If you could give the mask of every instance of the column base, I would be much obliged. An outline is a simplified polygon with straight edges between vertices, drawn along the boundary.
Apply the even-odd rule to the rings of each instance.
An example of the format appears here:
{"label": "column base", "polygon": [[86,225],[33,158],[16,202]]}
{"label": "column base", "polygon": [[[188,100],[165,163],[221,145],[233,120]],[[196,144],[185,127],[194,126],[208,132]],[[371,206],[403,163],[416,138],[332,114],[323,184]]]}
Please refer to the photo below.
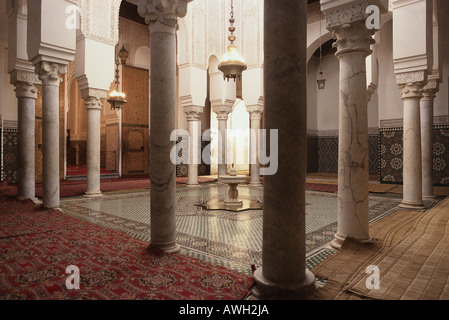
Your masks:
{"label": "column base", "polygon": [[430,201],[437,200],[437,197],[433,195],[424,195],[422,196],[423,200],[428,200]]}
{"label": "column base", "polygon": [[191,184],[187,183],[186,186],[189,187],[200,187],[200,184],[199,183],[193,184]]}
{"label": "column base", "polygon": [[228,199],[223,202],[228,206],[241,206],[243,205],[243,201],[241,201],[237,199]]}
{"label": "column base", "polygon": [[425,210],[426,208],[422,202],[412,202],[404,201],[399,204],[399,208],[409,210]]}
{"label": "column base", "polygon": [[[339,234],[335,234],[334,237],[334,238],[330,243],[331,247],[337,250],[340,250],[343,243],[346,240],[347,236],[344,236]],[[353,238],[357,241],[363,244],[367,244],[374,243],[375,241],[372,237],[365,239],[357,239]]]}
{"label": "column base", "polygon": [[162,244],[157,244],[151,243],[149,247],[147,248],[154,248],[159,250],[165,253],[170,254],[175,254],[180,252],[181,251],[181,247],[176,243]]}
{"label": "column base", "polygon": [[333,239],[330,244],[332,248],[337,249],[335,250],[340,250],[343,243],[346,238],[346,237],[341,236],[337,234],[335,234]]}
{"label": "column base", "polygon": [[261,182],[250,182],[249,185],[253,187],[261,187],[263,186]]}
{"label": "column base", "polygon": [[104,194],[100,191],[101,192],[86,192],[83,196],[87,198],[96,198],[104,196],[102,195]]}
{"label": "column base", "polygon": [[255,284],[251,292],[252,296],[259,300],[301,300],[306,299],[315,291],[315,276],[309,270],[305,269],[305,278],[303,282],[299,283],[275,283],[267,279],[263,275],[262,268],[255,270],[254,276]]}

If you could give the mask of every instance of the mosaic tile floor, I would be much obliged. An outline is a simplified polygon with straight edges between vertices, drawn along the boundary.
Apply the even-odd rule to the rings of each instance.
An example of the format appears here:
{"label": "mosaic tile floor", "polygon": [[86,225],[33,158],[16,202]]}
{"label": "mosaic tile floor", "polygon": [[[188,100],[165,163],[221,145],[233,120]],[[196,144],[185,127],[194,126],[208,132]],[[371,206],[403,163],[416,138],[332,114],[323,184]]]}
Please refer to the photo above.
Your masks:
{"label": "mosaic tile floor", "polygon": [[[215,199],[224,200],[227,195],[227,186],[219,183],[207,183],[198,188],[177,187],[176,201],[177,225],[177,240],[183,249],[183,253],[221,265],[251,275],[251,265],[260,266],[262,255],[262,210],[249,210],[242,212],[232,212],[220,210],[205,210],[195,205],[207,199]],[[67,214],[81,218],[103,226],[120,230],[145,241],[150,241],[150,191],[146,189],[138,192],[112,192],[99,199],[88,199],[81,197],[63,199],[61,209]],[[306,248],[308,253],[307,262],[307,267],[311,269],[322,260],[333,254],[335,251],[324,246],[332,240],[337,228],[337,198],[335,194],[307,192],[306,197]],[[370,216],[371,220],[378,219],[392,212],[400,202],[398,198],[370,197]],[[259,201],[263,200],[263,193],[262,188],[255,188],[244,185],[239,187],[239,197]]]}

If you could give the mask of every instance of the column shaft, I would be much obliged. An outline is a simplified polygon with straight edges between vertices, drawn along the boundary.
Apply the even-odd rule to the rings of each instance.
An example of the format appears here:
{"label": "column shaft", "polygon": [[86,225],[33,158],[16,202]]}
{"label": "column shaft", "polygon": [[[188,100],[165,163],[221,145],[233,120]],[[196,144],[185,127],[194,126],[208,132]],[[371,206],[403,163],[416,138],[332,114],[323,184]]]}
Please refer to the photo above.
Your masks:
{"label": "column shaft", "polygon": [[35,198],[35,105],[36,99],[25,97],[18,97],[18,166],[19,170],[18,189],[18,198],[29,199]]}
{"label": "column shaft", "polygon": [[43,106],[42,111],[42,118],[43,162],[43,203],[45,207],[51,208],[55,208],[59,207],[60,195],[59,159],[59,85],[50,85],[43,83],[42,102]]}
{"label": "column shaft", "polygon": [[307,145],[306,136],[307,125],[306,120],[307,105],[306,56],[306,1],[293,1],[265,0],[264,5],[265,47],[264,74],[265,102],[265,130],[278,130],[278,171],[273,175],[264,177],[263,243],[262,248],[262,268],[257,270],[254,275],[256,283],[253,293],[256,297],[277,299],[290,298],[303,298],[314,289],[314,276],[305,268],[305,203],[306,149]]}
{"label": "column shaft", "polygon": [[151,191],[151,245],[166,252],[178,252],[180,248],[176,241],[176,167],[170,157],[171,151],[175,146],[175,142],[170,140],[171,134],[176,128],[176,40],[175,35],[177,24],[177,18],[187,15],[187,0],[172,0],[163,2],[148,0],[138,0],[138,11],[149,26],[151,41],[151,92],[150,125],[150,169]]}
{"label": "column shaft", "polygon": [[251,126],[251,139],[250,143],[251,157],[251,176],[250,185],[257,186],[261,186],[260,177],[259,149],[259,135],[261,116],[261,112],[250,112]]}
{"label": "column shaft", "polygon": [[218,149],[218,176],[227,175],[227,129],[228,113],[223,112],[217,114],[218,124],[219,139],[218,144],[219,144]]}
{"label": "column shaft", "polygon": [[11,83],[15,85],[16,96],[18,100],[18,199],[31,199],[35,198],[35,107],[38,90],[37,86],[40,82],[37,75],[33,72],[18,70],[14,70],[11,74]]}
{"label": "column shaft", "polygon": [[424,89],[423,93],[424,95],[420,102],[421,132],[422,162],[422,195],[423,199],[431,200],[435,198],[434,193],[433,166],[433,140],[434,131],[433,127],[434,107],[434,101],[436,90],[436,85],[434,89]]}
{"label": "column shaft", "polygon": [[368,123],[367,116],[367,106],[365,97],[366,87],[366,77],[365,60],[366,54],[360,53],[353,53],[340,56],[340,100],[339,123],[339,150],[338,173],[338,225],[336,239],[332,244],[337,248],[341,245],[341,241],[348,236],[361,240],[369,240],[369,191],[368,187],[369,175]]}
{"label": "column shaft", "polygon": [[[175,207],[176,185],[176,173],[175,164],[170,161],[170,153],[175,144],[170,139],[170,134],[175,128],[176,90],[176,43],[173,27],[173,33],[161,32],[151,32],[151,99],[150,122],[150,169],[151,191],[151,245],[167,251],[178,251],[179,247],[176,243],[176,224]],[[150,32],[152,27],[150,24]]]}
{"label": "column shaft", "polygon": [[101,107],[102,103],[99,97],[90,96],[90,97],[85,98],[87,110],[87,187],[85,195],[87,197],[97,197],[102,195],[100,188],[101,174],[100,170],[101,164]]}
{"label": "column shaft", "polygon": [[60,74],[65,73],[65,66],[43,61],[36,65],[36,72],[39,76],[42,82],[42,117],[43,161],[43,206],[49,208],[57,208],[60,204],[60,192],[59,161],[60,154],[59,141],[60,136],[59,127],[59,94]]}
{"label": "column shaft", "polygon": [[195,118],[195,119],[188,119],[189,129],[189,149],[190,157],[189,155],[188,174],[188,179],[187,186],[199,186],[198,179],[198,167],[199,161],[198,157],[199,143],[198,139],[199,137],[198,133],[198,129],[199,120]]}
{"label": "column shaft", "polygon": [[404,134],[403,141],[403,200],[399,207],[409,209],[424,209],[422,198],[422,182],[421,133],[420,110],[420,101],[422,97],[421,89],[423,84],[417,83],[412,83],[402,86],[402,97],[404,110],[403,129]]}
{"label": "column shaft", "polygon": [[350,23],[335,27],[333,31],[337,40],[334,45],[337,49],[336,57],[339,59],[340,65],[339,92],[339,149],[338,172],[338,207],[337,232],[332,243],[332,247],[339,248],[346,237],[351,237],[363,242],[370,241],[369,230],[369,159],[368,136],[366,67],[366,57],[371,54],[370,46],[375,41],[371,38],[373,31],[366,28],[364,21],[355,21]]}

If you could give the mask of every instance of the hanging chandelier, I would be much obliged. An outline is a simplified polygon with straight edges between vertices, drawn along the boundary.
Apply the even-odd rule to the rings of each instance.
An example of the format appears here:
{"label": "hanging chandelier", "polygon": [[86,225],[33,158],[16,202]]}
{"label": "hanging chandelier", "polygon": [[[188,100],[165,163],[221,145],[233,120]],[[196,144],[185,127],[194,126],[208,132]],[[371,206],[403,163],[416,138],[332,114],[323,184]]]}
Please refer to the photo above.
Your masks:
{"label": "hanging chandelier", "polygon": [[128,56],[128,53],[124,47],[123,47],[119,53],[117,53],[118,46],[117,48],[116,46],[116,60],[115,81],[116,89],[112,91],[109,95],[108,103],[111,105],[111,109],[115,110],[118,109],[122,109],[125,103],[126,104],[127,103],[126,98],[126,94],[120,91],[119,88],[119,84],[120,84],[119,80],[120,76],[119,71],[119,56],[123,65],[126,60]]}
{"label": "hanging chandelier", "polygon": [[218,68],[223,74],[225,80],[234,79],[234,81],[238,78],[240,79],[242,75],[242,72],[246,70],[247,66],[244,59],[237,50],[236,46],[234,44],[236,37],[234,34],[236,28],[234,26],[235,21],[234,17],[234,13],[233,0],[231,0],[231,18],[229,19],[230,25],[229,30],[231,34],[228,38],[231,44],[228,46],[227,51],[223,56],[218,67]]}

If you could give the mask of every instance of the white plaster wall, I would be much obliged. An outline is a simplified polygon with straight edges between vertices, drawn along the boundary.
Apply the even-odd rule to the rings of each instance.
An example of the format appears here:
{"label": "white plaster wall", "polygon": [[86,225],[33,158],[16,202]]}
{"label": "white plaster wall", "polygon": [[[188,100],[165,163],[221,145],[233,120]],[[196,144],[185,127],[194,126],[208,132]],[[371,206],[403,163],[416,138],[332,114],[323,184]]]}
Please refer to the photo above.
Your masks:
{"label": "white plaster wall", "polygon": [[393,61],[393,50],[392,27],[392,21],[390,20],[381,28],[380,39],[380,43],[378,49],[379,73],[379,85],[377,90],[378,94],[379,116],[379,121],[383,120],[402,119],[403,115],[403,104],[401,99],[400,90],[396,83]]}
{"label": "white plaster wall", "polygon": [[6,5],[3,0],[0,5],[0,121],[4,120],[17,121],[17,100],[15,96],[14,87],[10,83],[10,77],[8,73],[8,19],[6,13]]}
{"label": "white plaster wall", "polygon": [[246,105],[243,100],[237,99],[233,108],[233,111],[230,115],[228,122],[228,134],[227,138],[228,148],[228,168],[229,170],[234,163],[236,171],[249,171],[249,153],[248,155],[249,147],[249,114],[246,109]]}
{"label": "white plaster wall", "polygon": [[318,70],[317,63],[317,59],[310,59],[308,64],[307,87],[307,126],[308,130],[314,130],[312,131],[318,130],[317,121],[317,81],[316,83]]}
{"label": "white plaster wall", "polygon": [[[317,95],[316,99],[317,103],[317,130],[337,130],[339,126],[339,60],[333,55],[323,55],[322,67],[323,73],[326,80],[326,85],[324,90],[317,90]],[[316,64],[315,79],[319,72],[318,65],[319,67],[319,60]]]}
{"label": "white plaster wall", "polygon": [[[178,43],[178,63],[180,67],[180,82],[179,86],[180,96],[191,96],[193,101],[205,100],[204,90],[201,86],[206,85],[204,76],[208,67],[210,57],[215,56],[220,60],[230,43],[228,39],[229,34],[230,1],[216,0],[196,0],[189,3],[187,15],[179,20]],[[263,0],[234,0],[235,25],[236,29],[234,35],[238,38],[235,42],[237,49],[245,58],[249,69],[244,72],[243,94],[245,101],[248,105],[255,104],[263,94],[262,78],[263,52]],[[225,96],[218,97],[214,95],[211,99],[225,99]],[[211,87],[211,92],[214,94],[218,91]],[[187,83],[190,79],[191,84]]]}
{"label": "white plaster wall", "polygon": [[0,43],[0,107],[0,118],[4,121],[18,121],[17,106],[17,99],[15,95],[15,90],[14,86],[10,84],[10,76],[7,71],[8,57],[8,50],[6,45]]}
{"label": "white plaster wall", "polygon": [[253,105],[257,104],[258,100],[263,94],[263,67],[257,67],[255,68],[250,68],[243,72],[242,81],[242,97],[247,105]]}
{"label": "white plaster wall", "polygon": [[441,52],[439,56],[441,65],[441,73],[440,77],[442,82],[440,83],[440,87],[435,100],[434,113],[435,116],[445,116],[449,115],[449,31],[449,18],[448,20],[449,12],[449,1],[445,0],[438,0],[438,8],[439,12],[438,17],[439,28],[440,44],[440,48]]}

